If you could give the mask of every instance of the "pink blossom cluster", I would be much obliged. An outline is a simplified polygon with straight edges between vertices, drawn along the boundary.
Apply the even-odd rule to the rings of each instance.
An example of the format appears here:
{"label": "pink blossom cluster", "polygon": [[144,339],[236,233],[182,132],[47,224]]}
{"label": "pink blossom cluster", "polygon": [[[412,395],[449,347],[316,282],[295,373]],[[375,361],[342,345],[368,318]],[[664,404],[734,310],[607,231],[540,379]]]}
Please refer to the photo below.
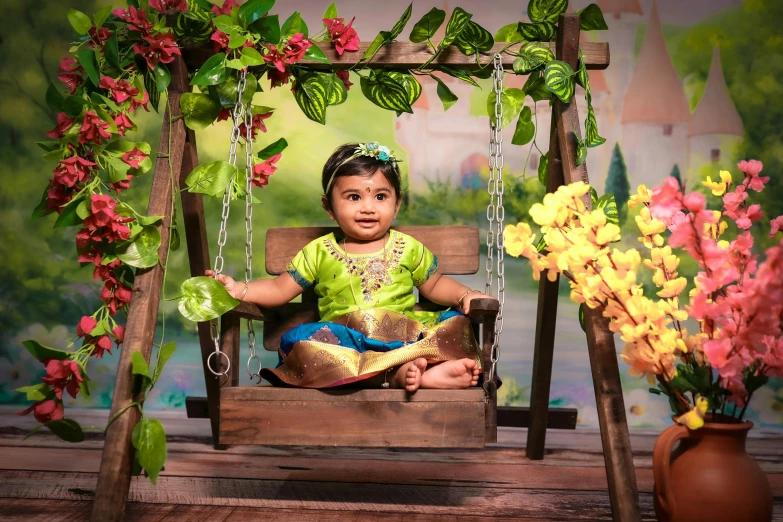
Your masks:
{"label": "pink blossom cluster", "polygon": [[[783,375],[783,341],[780,336],[783,325],[783,240],[766,251],[766,258],[761,264],[752,252],[754,241],[749,228],[764,217],[759,205],[748,203],[749,190],[760,192],[769,180],[769,176],[760,176],[763,166],[760,161],[752,160],[737,164],[743,175],[743,181],[735,186],[728,180],[721,212],[706,209],[705,197],[699,193],[683,194],[676,179],[669,177],[665,184],[653,190],[650,208],[652,215],[665,223],[671,233],[668,243],[671,248],[682,248],[697,261],[701,269],[695,279],[696,288],[692,291],[688,313],[700,323],[703,336],[701,346],[696,347],[720,376],[722,385],[732,393],[730,400],[741,406],[751,398],[743,383],[748,371],[758,375]],[[724,218],[734,221],[738,230],[737,238],[730,242],[719,240],[716,230],[725,228]],[[783,223],[783,216],[771,220],[771,238],[778,233]]]}

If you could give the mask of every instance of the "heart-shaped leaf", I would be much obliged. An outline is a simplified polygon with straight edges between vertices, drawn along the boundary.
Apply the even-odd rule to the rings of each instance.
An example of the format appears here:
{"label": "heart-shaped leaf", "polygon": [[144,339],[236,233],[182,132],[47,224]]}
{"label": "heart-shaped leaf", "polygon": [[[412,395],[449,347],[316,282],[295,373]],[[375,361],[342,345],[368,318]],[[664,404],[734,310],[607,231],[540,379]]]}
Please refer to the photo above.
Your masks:
{"label": "heart-shaped leaf", "polygon": [[412,109],[408,100],[408,94],[403,86],[396,81],[389,75],[382,71],[371,76],[361,78],[360,83],[362,92],[368,100],[382,108],[394,111],[412,113]]}
{"label": "heart-shaped leaf", "polygon": [[555,39],[557,32],[557,28],[554,24],[549,22],[527,23],[519,22],[517,26],[517,30],[525,41],[537,41],[542,42],[551,41]]}
{"label": "heart-shaped leaf", "polygon": [[472,55],[478,53],[483,53],[491,50],[494,45],[494,39],[491,33],[473,21],[471,20],[459,34],[454,42],[456,47],[465,55]]}
{"label": "heart-shaped leaf", "polygon": [[[202,130],[215,121],[222,107],[220,102],[206,94],[200,93],[184,93],[180,99],[180,107],[187,127],[194,130]],[[234,94],[234,99],[232,103],[236,103],[236,94]],[[236,92],[236,86],[234,86],[234,92]]]}
{"label": "heart-shaped leaf", "polygon": [[161,243],[161,236],[156,226],[144,226],[142,230],[131,243],[117,251],[118,258],[128,265],[138,268],[148,268],[156,265],[159,260],[158,253]]}
{"label": "heart-shaped leaf", "polygon": [[133,445],[136,450],[136,456],[139,463],[153,484],[155,484],[158,476],[164,465],[167,457],[167,447],[164,429],[161,423],[156,419],[148,419],[144,418],[139,421],[133,431],[132,436],[132,441]]}
{"label": "heart-shaped leaf", "polygon": [[54,434],[63,440],[74,443],[85,441],[85,437],[81,427],[77,422],[71,419],[60,419],[47,422],[45,426],[51,430]]}
{"label": "heart-shaped leaf", "polygon": [[[222,107],[234,107],[237,101],[237,95],[239,79],[231,77],[217,87],[217,91],[219,102]],[[258,86],[258,82],[255,76],[251,74],[247,74],[246,79],[246,83],[241,102],[245,104],[252,100],[253,96],[257,91]],[[215,111],[212,107],[211,110],[205,114],[205,121]],[[213,121],[217,116],[217,112],[211,120]],[[215,101],[212,97],[207,96],[210,100]],[[200,103],[208,103],[204,101]]]}
{"label": "heart-shaped leaf", "polygon": [[262,42],[267,42],[276,45],[280,42],[281,36],[281,32],[278,15],[269,15],[261,18],[252,24],[251,29],[258,34]]}
{"label": "heart-shaped leaf", "polygon": [[275,4],[275,0],[248,0],[247,2],[240,6],[238,13],[239,20],[247,26],[264,16]]}
{"label": "heart-shaped leaf", "polygon": [[438,45],[438,49],[444,49],[453,43],[454,41],[467,26],[471,20],[472,14],[466,12],[463,8],[458,7],[454,9],[447,25],[444,38]]}
{"label": "heart-shaped leaf", "polygon": [[554,55],[549,47],[536,42],[529,42],[522,46],[519,51],[517,58],[513,61],[513,69],[516,74],[527,74],[554,59]]}
{"label": "heart-shaped leaf", "polygon": [[157,356],[156,363],[152,379],[153,384],[156,383],[160,376],[166,363],[176,351],[176,346],[174,341],[171,341],[160,347]]}
{"label": "heart-shaped leaf", "polygon": [[210,195],[215,196],[223,194],[227,186],[236,174],[236,167],[223,160],[213,162],[199,165],[192,170],[186,179],[186,184],[190,192]]}
{"label": "heart-shaped leaf", "polygon": [[416,43],[423,42],[432,37],[440,26],[442,25],[445,19],[446,12],[437,8],[432,8],[429,12],[422,17],[414,26],[410,35],[410,41]]}
{"label": "heart-shaped leaf", "polygon": [[560,14],[566,11],[568,4],[568,0],[529,0],[527,14],[532,22],[547,22],[556,23]]}
{"label": "heart-shaped leaf", "polygon": [[213,278],[204,276],[198,276],[185,280],[181,286],[182,296],[179,302],[179,309],[182,315],[193,322],[205,322],[220,316],[237,306],[240,302],[231,296],[219,282]]}
{"label": "heart-shaped leaf", "polygon": [[299,12],[294,12],[289,17],[282,25],[281,30],[282,38],[287,39],[294,35],[294,34],[301,33],[306,37],[308,36],[308,29]]}
{"label": "heart-shaped leaf", "polygon": [[558,60],[553,60],[547,63],[544,75],[545,84],[547,89],[565,103],[569,103],[573,96],[575,87],[574,72],[570,65],[565,62]]}
{"label": "heart-shaped leaf", "polygon": [[582,9],[576,12],[580,18],[580,29],[584,31],[597,30],[607,30],[608,28],[599,5],[593,3]]}
{"label": "heart-shaped leaf", "polygon": [[[504,88],[501,94],[502,113],[501,128],[505,128],[520,112],[524,105],[525,93],[521,89],[515,88]],[[495,115],[496,93],[490,91],[487,101],[487,112],[490,117],[492,123],[495,124]]]}
{"label": "heart-shaped leaf", "polygon": [[524,145],[530,142],[533,138],[535,134],[535,125],[532,121],[532,112],[529,106],[525,106],[520,113],[512,140],[512,144],[519,145]]}
{"label": "heart-shaped leaf", "polygon": [[443,105],[444,111],[446,111],[454,105],[458,101],[458,97],[454,94],[442,80],[436,76],[432,75],[431,77],[436,80],[437,84],[437,94]]}
{"label": "heart-shaped leaf", "polygon": [[196,73],[191,81],[191,85],[201,86],[216,85],[222,83],[227,75],[226,60],[226,56],[222,53],[218,53],[206,60]]}
{"label": "heart-shaped leaf", "polygon": [[524,41],[524,39],[518,30],[518,23],[516,22],[501,27],[495,34],[494,37],[495,42],[501,42],[514,43]]}

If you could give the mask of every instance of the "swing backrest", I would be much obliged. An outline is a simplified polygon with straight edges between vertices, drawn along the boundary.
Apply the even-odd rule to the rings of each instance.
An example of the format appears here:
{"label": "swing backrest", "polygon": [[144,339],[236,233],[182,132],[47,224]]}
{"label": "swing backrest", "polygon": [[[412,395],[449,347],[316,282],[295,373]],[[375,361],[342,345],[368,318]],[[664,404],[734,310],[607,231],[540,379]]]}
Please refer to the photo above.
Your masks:
{"label": "swing backrest", "polygon": [[[476,226],[402,226],[393,228],[411,236],[424,244],[439,259],[439,270],[442,274],[451,275],[476,274],[480,265],[480,254],[479,231]],[[338,231],[338,227],[299,227],[295,228],[272,228],[268,230],[266,238],[266,271],[271,275],[278,275],[284,273],[287,265],[300,250],[311,241],[328,233]],[[281,335],[299,324],[318,321],[317,297],[311,289],[302,294],[302,302],[293,302],[274,309],[264,309],[264,347],[271,351],[278,351]],[[416,308],[423,310],[435,310],[443,308],[422,299]]]}

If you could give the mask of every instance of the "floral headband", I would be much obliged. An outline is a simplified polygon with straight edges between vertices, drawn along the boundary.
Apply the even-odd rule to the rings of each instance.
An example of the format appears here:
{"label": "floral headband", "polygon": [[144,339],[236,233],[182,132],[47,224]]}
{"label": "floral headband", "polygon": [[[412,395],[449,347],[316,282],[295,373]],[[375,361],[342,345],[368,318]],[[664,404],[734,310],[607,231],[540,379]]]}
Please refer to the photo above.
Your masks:
{"label": "floral headband", "polygon": [[334,169],[327,185],[325,193],[328,194],[334,180],[336,172],[347,162],[360,156],[366,156],[374,158],[385,163],[391,163],[395,168],[401,160],[397,159],[393,152],[388,147],[381,145],[377,142],[370,142],[366,143],[360,143],[352,155]]}

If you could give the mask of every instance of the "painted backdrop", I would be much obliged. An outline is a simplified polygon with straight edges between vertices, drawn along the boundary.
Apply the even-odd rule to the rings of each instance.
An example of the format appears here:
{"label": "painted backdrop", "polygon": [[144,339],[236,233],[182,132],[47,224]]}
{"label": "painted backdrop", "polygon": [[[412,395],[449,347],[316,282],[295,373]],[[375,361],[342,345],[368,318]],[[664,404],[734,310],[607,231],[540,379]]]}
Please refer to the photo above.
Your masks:
{"label": "painted backdrop", "polygon": [[[584,37],[611,43],[611,68],[590,73],[599,131],[608,143],[589,152],[587,163],[592,182],[600,192],[614,191],[622,201],[623,186],[655,185],[674,174],[690,186],[743,158],[760,158],[772,179],[764,197],[767,211],[774,216],[782,213],[783,115],[783,43],[774,24],[783,18],[781,3],[776,0],[597,0],[611,29]],[[44,103],[44,93],[73,37],[65,15],[70,6],[91,14],[102,5],[122,5],[118,2],[79,0],[5,0],[0,25],[0,177],[0,260],[0,403],[23,405],[23,396],[12,390],[38,380],[42,368],[19,344],[30,337],[46,345],[65,349],[83,312],[96,309],[98,291],[87,270],[78,271],[71,232],[52,228],[53,219],[29,220],[53,166],[44,162],[36,144],[53,125],[53,115]],[[284,136],[290,144],[253,214],[257,239],[268,227],[324,224],[328,221],[319,206],[318,178],[324,160],[337,145],[352,141],[379,141],[399,153],[408,187],[407,203],[398,220],[402,224],[472,224],[484,227],[488,146],[487,81],[477,88],[455,81],[448,84],[460,100],[445,113],[432,82],[427,82],[412,114],[397,118],[353,94],[345,104],[328,109],[326,127],[306,120],[285,87],[271,90],[265,82],[255,102],[276,109],[257,145],[261,147]],[[536,288],[523,261],[507,259],[506,306],[499,372],[505,383],[500,392],[500,404],[525,405],[528,401],[535,324]],[[578,407],[580,426],[598,426],[584,335],[577,322],[577,308],[563,291],[559,306],[551,405]],[[194,325],[180,318],[172,301],[163,305],[158,334],[177,339],[178,350],[148,403],[157,409],[183,408],[185,396],[205,394],[204,379]],[[544,102],[532,108],[539,127],[534,146],[505,146],[507,220],[526,219],[526,211],[544,192],[535,175],[542,150],[546,152],[550,111]],[[524,17],[525,2],[504,0],[416,1],[411,25],[434,5],[448,11],[458,5],[474,14],[474,20],[494,33],[501,26]],[[346,0],[338,1],[339,15],[352,18],[363,42],[390,26],[406,8],[407,1],[368,2]],[[623,383],[629,423],[633,427],[661,427],[670,423],[667,402],[647,393],[647,382],[624,376]],[[783,428],[783,382],[774,380],[753,398],[749,418],[767,428]],[[78,404],[102,409],[110,405],[117,353],[105,356],[90,376],[97,382],[92,396]],[[225,121],[198,134],[200,161],[205,162],[227,157],[229,128]],[[226,272],[240,274],[244,264],[244,237],[239,205],[230,220]],[[311,28],[318,27],[327,2],[295,0],[277,3],[283,16],[297,9]],[[165,297],[175,297],[188,271],[184,247],[171,254]],[[161,114],[140,114],[140,135],[152,144],[158,143]],[[206,202],[210,241],[213,251],[219,214],[217,202]],[[142,206],[149,193],[149,177],[134,180],[134,203]],[[263,244],[256,240],[256,275],[263,270]],[[483,285],[481,274],[463,279],[477,289]],[[507,85],[521,87],[525,78],[507,76]],[[628,219],[624,229],[634,243],[633,219]],[[263,364],[274,365],[277,356],[265,353]],[[767,246],[760,228],[754,231],[760,246]],[[585,0],[573,2],[576,9],[588,4]]]}

